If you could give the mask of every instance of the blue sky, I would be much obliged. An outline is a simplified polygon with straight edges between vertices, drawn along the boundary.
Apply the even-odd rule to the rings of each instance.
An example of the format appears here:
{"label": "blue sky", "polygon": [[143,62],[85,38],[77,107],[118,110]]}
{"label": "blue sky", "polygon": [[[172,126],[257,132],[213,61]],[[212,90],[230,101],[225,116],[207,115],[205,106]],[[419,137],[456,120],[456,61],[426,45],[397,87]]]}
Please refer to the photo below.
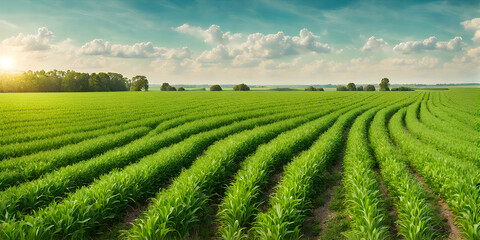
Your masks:
{"label": "blue sky", "polygon": [[383,77],[389,77],[392,82],[409,83],[480,82],[480,1],[353,1],[275,1],[271,0],[243,1],[98,1],[18,0],[0,2],[0,57],[9,59],[15,71],[43,69],[71,69],[88,72],[111,71],[119,72],[131,77],[137,74],[147,75],[151,82],[192,83],[235,83],[240,81],[252,84],[287,84],[344,83],[348,82],[367,83],[376,82]]}

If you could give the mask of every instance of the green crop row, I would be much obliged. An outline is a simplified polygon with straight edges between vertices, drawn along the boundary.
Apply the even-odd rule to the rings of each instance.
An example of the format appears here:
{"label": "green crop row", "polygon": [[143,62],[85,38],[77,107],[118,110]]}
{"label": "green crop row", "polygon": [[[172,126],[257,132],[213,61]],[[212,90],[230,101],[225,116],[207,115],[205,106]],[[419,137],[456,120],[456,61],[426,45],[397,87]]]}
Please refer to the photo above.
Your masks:
{"label": "green crop row", "polygon": [[148,133],[152,129],[145,127],[132,128],[119,133],[110,134],[93,139],[84,141],[80,144],[72,145],[56,150],[27,156],[20,158],[16,158],[5,160],[0,162],[0,189],[4,189],[7,187],[12,186],[30,179],[35,179],[59,167],[66,166],[82,160],[87,159],[114,147],[121,146]]}
{"label": "green crop row", "polygon": [[269,208],[266,212],[260,212],[257,217],[253,227],[256,238],[261,239],[298,239],[300,235],[300,229],[308,215],[307,213],[311,207],[309,203],[312,196],[320,193],[315,191],[315,186],[322,183],[323,175],[327,168],[331,166],[340,155],[344,141],[344,132],[355,118],[359,114],[367,109],[371,103],[358,107],[354,108],[340,116],[330,129],[326,132],[313,144],[311,148],[292,160],[285,168],[285,172],[270,199],[268,204]]}
{"label": "green crop row", "polygon": [[431,96],[428,101],[422,101],[421,105],[421,109],[419,115],[420,121],[433,130],[442,132],[447,133],[451,137],[469,142],[475,141],[475,136],[468,132],[460,131],[453,126],[455,123],[445,121],[438,118],[430,112],[429,107],[427,103],[431,101]]}
{"label": "green crop row", "polygon": [[188,236],[193,227],[198,225],[208,213],[207,208],[214,193],[225,183],[227,179],[236,169],[239,161],[255,150],[257,146],[274,138],[280,133],[294,128],[299,125],[317,118],[320,114],[302,115],[296,118],[280,121],[230,136],[210,146],[203,156],[197,159],[190,168],[182,172],[172,183],[169,188],[160,192],[146,212],[135,223],[132,228],[126,233],[126,237],[133,239],[139,239],[182,238]]}
{"label": "green crop row", "polygon": [[[106,136],[85,141],[78,144],[67,146],[53,151],[43,152],[33,155],[26,156],[19,158],[10,159],[0,162],[0,169],[3,173],[8,170],[8,173],[0,175],[0,186],[3,188],[24,180],[36,178],[42,174],[52,170],[59,166],[63,166],[86,159],[111,148],[116,142]],[[237,115],[243,116],[245,110],[252,110],[247,108],[232,111],[228,108],[223,111],[219,110],[211,112],[188,115],[183,117],[164,122],[152,131],[150,135],[155,135],[161,132],[177,126],[189,121],[195,120],[203,117],[221,115],[228,113],[237,113]],[[198,127],[194,123],[190,123],[189,128],[194,130]],[[167,141],[171,134],[166,132],[164,135],[169,137],[164,137]],[[259,110],[264,109],[265,106],[258,107],[252,106]],[[184,135],[180,135],[176,137],[178,141]],[[147,135],[143,140],[149,139]]]}
{"label": "green crop row", "polygon": [[398,236],[405,239],[418,240],[436,239],[440,237],[438,231],[440,217],[435,213],[435,209],[428,201],[430,197],[428,193],[418,181],[410,172],[405,159],[397,150],[390,140],[388,131],[386,124],[388,119],[405,104],[390,107],[380,111],[374,118],[369,131],[369,137],[379,165],[381,176],[385,184],[391,198],[393,198],[395,208],[397,212],[397,218]]}
{"label": "green crop row", "polygon": [[343,165],[343,178],[342,183],[345,190],[346,205],[348,208],[348,214],[351,220],[350,226],[350,230],[344,234],[350,239],[387,239],[390,235],[388,229],[387,212],[380,188],[380,184],[374,171],[375,161],[369,150],[367,138],[367,128],[371,120],[379,109],[373,108],[358,117],[351,128],[348,136]]}
{"label": "green crop row", "polygon": [[[10,189],[0,195],[2,203],[9,203],[4,205],[5,209],[2,213],[7,212],[12,216],[12,209],[27,211],[25,210],[34,209],[50,201],[55,197],[64,195],[68,188],[72,190],[76,187],[90,183],[94,178],[115,168],[120,168],[138,160],[141,157],[154,153],[159,149],[180,141],[193,134],[218,127],[236,120],[244,119],[249,117],[263,115],[263,113],[255,113],[247,114],[241,113],[235,115],[202,119],[188,123],[176,128],[172,128],[162,133],[134,141],[120,148],[108,151],[98,157],[63,168],[56,172],[46,175],[37,181],[33,181],[17,187]],[[161,125],[181,124],[176,121],[165,122]]]}
{"label": "green crop row", "polygon": [[[126,209],[127,205],[150,196],[171,177],[175,175],[180,169],[191,162],[198,155],[202,152],[204,148],[214,141],[240,131],[298,114],[298,110],[288,114],[269,116],[245,121],[193,136],[182,142],[141,160],[136,164],[129,166],[123,171],[117,171],[103,177],[87,188],[83,188],[64,200],[64,204],[53,206],[39,212],[40,217],[33,218],[27,217],[25,221],[19,223],[22,227],[14,226],[13,230],[20,229],[28,235],[34,232],[39,232],[47,235],[29,235],[41,238],[48,238],[44,236],[61,236],[79,238],[85,234],[86,230],[91,229],[110,218],[106,216],[120,215]],[[59,217],[64,219],[69,218],[69,226],[56,225],[52,230],[43,228],[44,221],[59,222]],[[16,230],[10,237],[20,233]],[[85,222],[88,218],[97,220]],[[34,230],[29,228],[33,224]],[[76,209],[75,213],[70,211]]]}
{"label": "green crop row", "polygon": [[266,186],[269,178],[278,168],[291,159],[291,157],[300,151],[309,147],[321,133],[328,129],[335,121],[338,117],[349,110],[354,108],[366,101],[364,100],[356,104],[347,106],[337,105],[338,110],[328,115],[303,125],[293,130],[283,133],[270,142],[259,147],[255,153],[243,162],[231,185],[227,188],[225,196],[220,205],[218,211],[220,226],[219,232],[223,239],[240,239],[244,237],[246,227],[258,210],[256,208],[261,201],[260,194]]}
{"label": "green crop row", "polygon": [[[405,119],[406,126],[412,134],[426,143],[437,148],[438,150],[459,158],[463,158],[471,161],[479,166],[480,166],[480,154],[479,149],[472,145],[468,142],[451,137],[447,134],[433,130],[429,128],[420,122],[417,117],[418,113],[421,111],[420,107],[421,101],[415,103],[414,106],[410,107]],[[425,101],[426,99],[422,100]]]}
{"label": "green crop row", "polygon": [[[161,134],[153,136],[149,138],[141,138],[121,148],[111,150],[96,158],[60,169],[56,172],[46,175],[40,179],[15,187],[8,189],[0,195],[1,216],[8,215],[11,217],[15,216],[17,211],[24,213],[28,213],[31,209],[36,209],[46,204],[56,197],[62,196],[75,188],[92,182],[94,178],[115,168],[120,168],[137,161],[142,157],[153,153],[161,148],[180,141],[184,138],[196,133],[216,128],[234,121],[271,114],[278,110],[272,109],[268,111],[251,112],[247,114],[243,113],[227,116],[222,116],[198,120],[167,131]],[[306,105],[302,109],[310,109],[311,105]]]}
{"label": "green crop row", "polygon": [[453,122],[455,127],[462,130],[463,131],[468,131],[473,129],[474,127],[471,121],[472,120],[466,120],[459,116],[459,112],[454,110],[455,109],[450,109],[440,104],[439,101],[440,95],[436,94],[434,94],[430,103],[431,104],[430,111],[435,115],[441,119],[442,119],[446,121]]}
{"label": "green crop row", "polygon": [[[470,162],[462,159],[457,159],[442,153],[433,147],[423,143],[404,130],[403,122],[407,109],[405,108],[397,112],[390,121],[389,126],[390,133],[394,141],[407,157],[409,163],[423,178],[433,191],[445,199],[449,207],[456,215],[456,219],[464,235],[468,239],[480,239],[480,194],[477,184],[480,183],[480,171],[477,166]],[[415,109],[416,105],[411,105],[411,109]]]}

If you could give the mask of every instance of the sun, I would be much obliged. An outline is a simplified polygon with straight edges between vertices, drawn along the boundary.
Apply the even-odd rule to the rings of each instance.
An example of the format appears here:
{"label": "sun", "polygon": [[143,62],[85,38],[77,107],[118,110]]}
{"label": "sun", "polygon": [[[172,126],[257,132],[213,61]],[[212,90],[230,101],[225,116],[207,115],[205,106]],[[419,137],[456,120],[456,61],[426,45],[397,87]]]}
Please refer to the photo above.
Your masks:
{"label": "sun", "polygon": [[12,61],[11,59],[7,57],[3,57],[1,60],[0,65],[1,68],[5,70],[10,70],[12,67],[13,66]]}

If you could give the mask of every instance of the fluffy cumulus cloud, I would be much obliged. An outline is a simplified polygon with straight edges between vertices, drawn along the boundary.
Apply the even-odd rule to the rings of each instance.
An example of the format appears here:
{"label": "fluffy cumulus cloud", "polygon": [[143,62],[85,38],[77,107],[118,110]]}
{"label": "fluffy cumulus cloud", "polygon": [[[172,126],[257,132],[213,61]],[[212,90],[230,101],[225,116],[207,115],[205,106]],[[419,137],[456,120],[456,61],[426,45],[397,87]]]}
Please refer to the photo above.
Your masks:
{"label": "fluffy cumulus cloud", "polygon": [[330,53],[334,50],[327,44],[322,43],[318,41],[319,37],[306,29],[302,29],[298,36],[289,36],[281,32],[274,34],[268,34],[258,33],[250,34],[244,42],[239,44],[225,44],[219,45],[211,50],[202,52],[198,60],[201,62],[207,62],[211,63],[229,59],[233,59],[232,63],[235,66],[250,66],[260,62],[265,59],[271,59],[289,55],[295,55],[305,53]]}
{"label": "fluffy cumulus cloud", "polygon": [[153,58],[176,59],[182,59],[191,57],[191,51],[187,47],[172,49],[161,47],[157,47],[151,42],[136,43],[133,45],[111,44],[110,42],[100,39],[96,39],[83,45],[79,50],[79,54],[90,55],[101,55],[114,57],[133,58]]}
{"label": "fluffy cumulus cloud", "polygon": [[20,33],[15,37],[11,37],[6,39],[2,41],[2,45],[7,46],[16,50],[27,51],[36,51],[47,50],[51,48],[50,41],[54,38],[54,34],[45,27],[40,27],[36,34],[25,35]]}
{"label": "fluffy cumulus cloud", "polygon": [[473,30],[475,31],[474,36],[472,39],[474,41],[480,41],[480,18],[473,18],[475,19],[465,21],[461,23],[467,31],[468,30]]}
{"label": "fluffy cumulus cloud", "polygon": [[381,38],[377,39],[376,37],[372,36],[367,40],[367,41],[363,47],[362,46],[361,51],[373,51],[382,50],[389,45],[385,40]]}
{"label": "fluffy cumulus cloud", "polygon": [[461,50],[462,44],[462,38],[458,36],[454,38],[447,42],[439,41],[436,37],[432,36],[422,41],[409,41],[400,43],[393,48],[394,51],[400,53],[405,54],[416,53],[431,50],[456,51]]}
{"label": "fluffy cumulus cloud", "polygon": [[187,24],[184,24],[174,29],[174,30],[181,33],[188,34],[199,38],[204,39],[204,42],[214,44],[227,44],[236,39],[241,38],[241,34],[232,34],[229,32],[225,32],[221,31],[219,25],[212,25],[207,29],[205,30],[199,27],[191,26]]}
{"label": "fluffy cumulus cloud", "polygon": [[288,55],[311,52],[320,53],[330,53],[334,50],[327,44],[320,43],[318,40],[319,37],[314,35],[314,34],[306,29],[301,29],[299,36],[292,37],[284,34],[282,31],[275,34],[271,34],[265,35],[261,33],[249,34],[247,41],[241,44],[240,48],[244,54],[250,55],[251,57],[262,58],[274,58]]}

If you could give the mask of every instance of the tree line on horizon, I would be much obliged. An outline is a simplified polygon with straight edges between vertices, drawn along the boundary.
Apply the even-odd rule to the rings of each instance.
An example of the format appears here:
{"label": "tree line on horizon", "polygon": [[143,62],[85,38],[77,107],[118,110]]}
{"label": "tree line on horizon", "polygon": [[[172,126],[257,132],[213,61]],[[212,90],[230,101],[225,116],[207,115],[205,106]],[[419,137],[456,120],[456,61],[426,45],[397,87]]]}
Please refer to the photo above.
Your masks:
{"label": "tree line on horizon", "polygon": [[[345,86],[341,85],[337,86],[336,91],[376,91],[375,86],[374,86],[370,84],[364,87],[362,86],[357,86],[353,83],[349,83]],[[379,85],[379,91],[414,91],[414,89],[412,88],[403,86],[390,89],[390,82],[388,78],[382,78],[382,79]]]}
{"label": "tree line on horizon", "polygon": [[19,74],[4,74],[0,75],[0,92],[92,92],[115,91],[148,91],[149,86],[148,79],[142,75],[138,75],[130,79],[119,73],[110,72],[106,73],[102,72],[98,73],[83,73],[70,70],[64,71],[53,70],[48,72],[42,70],[38,71],[29,71]]}

